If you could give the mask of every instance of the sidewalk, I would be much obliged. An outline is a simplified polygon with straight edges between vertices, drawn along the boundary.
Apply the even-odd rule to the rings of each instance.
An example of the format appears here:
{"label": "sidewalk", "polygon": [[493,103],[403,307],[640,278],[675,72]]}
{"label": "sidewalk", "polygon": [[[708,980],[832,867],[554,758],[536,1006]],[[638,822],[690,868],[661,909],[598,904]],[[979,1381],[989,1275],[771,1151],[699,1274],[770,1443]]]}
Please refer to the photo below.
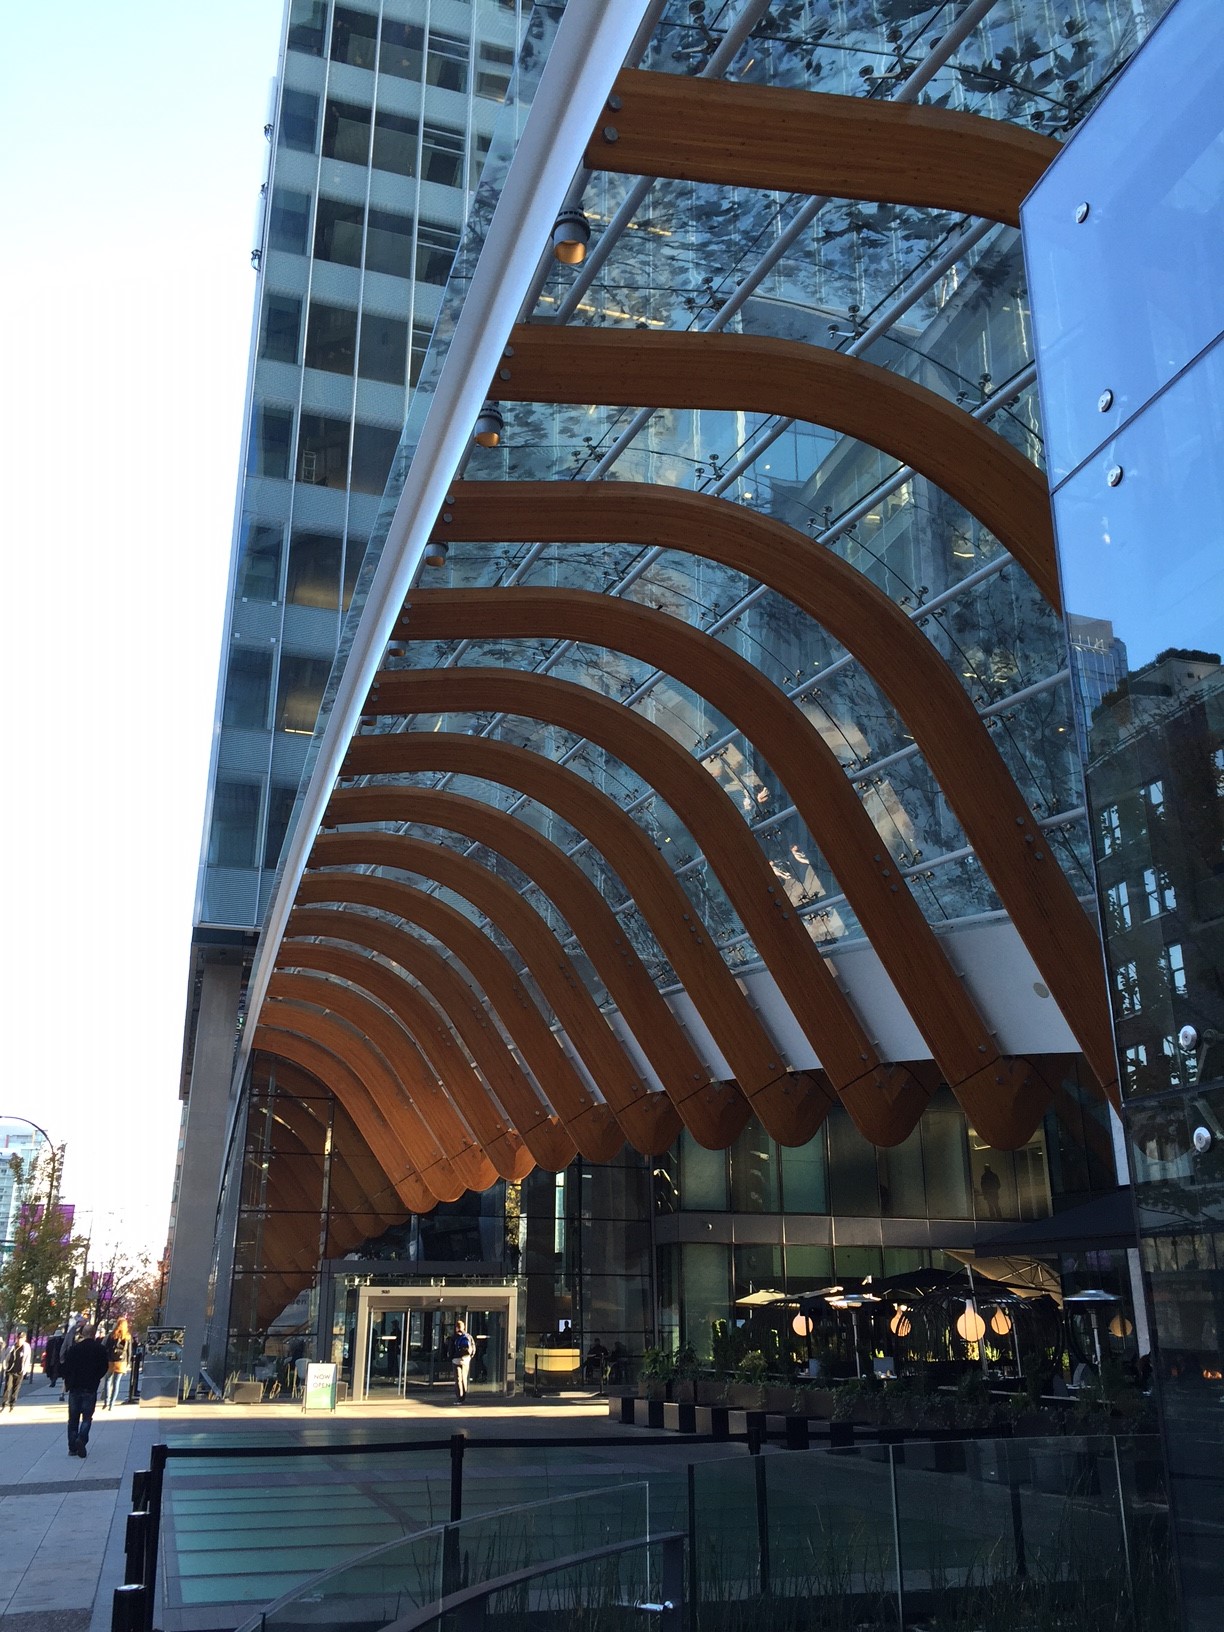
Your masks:
{"label": "sidewalk", "polygon": [[122,1582],[124,1537],[133,1471],[148,1467],[150,1446],[164,1439],[197,1434],[223,1439],[231,1433],[250,1441],[253,1431],[279,1442],[309,1429],[312,1440],[334,1428],[340,1438],[349,1430],[394,1423],[402,1433],[412,1423],[433,1433],[465,1429],[485,1434],[609,1433],[609,1437],[634,1436],[608,1421],[607,1401],[571,1397],[474,1399],[471,1408],[460,1411],[432,1398],[339,1408],[334,1415],[305,1414],[288,1402],[249,1407],[214,1404],[189,1405],[162,1411],[124,1405],[96,1413],[86,1461],[67,1454],[67,1408],[39,1374],[25,1386],[15,1411],[0,1416],[0,1466],[5,1471],[0,1493],[0,1632],[109,1632],[113,1589]]}

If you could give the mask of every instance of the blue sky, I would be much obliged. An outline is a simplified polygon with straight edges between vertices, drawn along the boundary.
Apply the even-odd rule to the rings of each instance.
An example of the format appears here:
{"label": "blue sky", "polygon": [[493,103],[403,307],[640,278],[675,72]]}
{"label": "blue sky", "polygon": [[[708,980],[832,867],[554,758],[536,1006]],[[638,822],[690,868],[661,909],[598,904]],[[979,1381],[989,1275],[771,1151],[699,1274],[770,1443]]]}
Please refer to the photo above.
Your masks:
{"label": "blue sky", "polygon": [[0,287],[8,338],[0,414],[6,470],[0,501],[7,592],[5,786],[0,833],[7,874],[0,1115],[28,1115],[68,1146],[63,1190],[96,1235],[159,1252],[164,1241],[179,1116],[177,1096],[191,923],[213,713],[255,280],[249,262],[265,148],[262,131],[279,38],[282,0],[123,0],[109,6],[72,2],[13,10],[7,18],[0,88],[4,138],[0,170],[7,217]]}

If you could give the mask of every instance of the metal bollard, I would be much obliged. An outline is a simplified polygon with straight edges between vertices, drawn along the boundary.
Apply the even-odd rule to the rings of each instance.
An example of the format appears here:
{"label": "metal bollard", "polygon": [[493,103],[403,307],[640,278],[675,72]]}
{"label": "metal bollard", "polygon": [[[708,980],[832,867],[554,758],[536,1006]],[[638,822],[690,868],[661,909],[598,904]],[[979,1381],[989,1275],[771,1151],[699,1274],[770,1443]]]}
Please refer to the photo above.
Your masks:
{"label": "metal bollard", "polygon": [[149,1514],[145,1511],[132,1511],[127,1516],[125,1534],[125,1583],[144,1585],[149,1528]]}
{"label": "metal bollard", "polygon": [[114,1589],[111,1632],[143,1632],[146,1617],[145,1598],[146,1590],[142,1583],[129,1583]]}
{"label": "metal bollard", "polygon": [[149,1504],[149,1493],[150,1475],[147,1469],[133,1472],[132,1479],[132,1511],[146,1511]]}

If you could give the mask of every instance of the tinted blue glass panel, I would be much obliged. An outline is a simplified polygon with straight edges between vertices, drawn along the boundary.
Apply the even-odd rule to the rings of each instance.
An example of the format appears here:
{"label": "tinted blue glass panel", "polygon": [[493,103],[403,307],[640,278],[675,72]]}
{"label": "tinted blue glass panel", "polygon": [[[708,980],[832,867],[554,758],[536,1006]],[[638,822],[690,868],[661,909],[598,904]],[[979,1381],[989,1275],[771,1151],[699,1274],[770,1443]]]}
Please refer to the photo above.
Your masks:
{"label": "tinted blue glass panel", "polygon": [[1043,362],[1042,396],[1053,482],[1067,475],[1208,344],[1224,325],[1224,144],[1220,116],[1224,47],[1217,0],[1182,0],[1030,197],[1023,214],[1035,329]]}

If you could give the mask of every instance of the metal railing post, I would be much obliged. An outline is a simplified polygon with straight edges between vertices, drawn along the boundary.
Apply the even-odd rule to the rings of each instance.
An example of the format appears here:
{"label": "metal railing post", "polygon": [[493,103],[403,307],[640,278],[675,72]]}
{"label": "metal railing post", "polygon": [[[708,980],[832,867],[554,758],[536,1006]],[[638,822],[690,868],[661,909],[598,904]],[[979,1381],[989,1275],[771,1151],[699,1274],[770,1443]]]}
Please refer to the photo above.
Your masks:
{"label": "metal railing post", "polygon": [[1015,1572],[1018,1580],[1023,1580],[1027,1575],[1027,1562],[1023,1512],[1013,1440],[1001,1441],[1009,1496],[1012,1533],[1015,1562]]}
{"label": "metal railing post", "polygon": [[767,1462],[758,1456],[753,1465],[755,1481],[756,1514],[759,1556],[759,1580],[761,1597],[769,1596],[770,1588],[770,1546],[768,1512],[768,1498],[766,1482]]}
{"label": "metal railing post", "polygon": [[168,1449],[164,1442],[151,1447],[148,1492],[148,1522],[146,1530],[147,1543],[145,1557],[144,1582],[144,1632],[152,1632],[161,1520],[164,1478]]}
{"label": "metal railing post", "polygon": [[695,1464],[690,1462],[686,1468],[687,1510],[688,1632],[697,1632],[699,1596],[699,1573],[696,1513],[696,1491]]}
{"label": "metal railing post", "polygon": [[903,1569],[896,1460],[897,1447],[891,1444],[887,1447],[888,1454],[896,1584],[898,1632],[905,1632],[906,1625]]}
{"label": "metal railing post", "polygon": [[146,1622],[146,1610],[145,1606],[146,1590],[141,1583],[128,1583],[114,1589],[112,1608],[111,1632],[143,1632]]}
{"label": "metal railing post", "polygon": [[149,1516],[147,1511],[136,1510],[129,1513],[126,1520],[125,1535],[125,1560],[124,1583],[144,1585],[148,1540],[148,1528]]}
{"label": "metal railing post", "polygon": [[684,1632],[685,1616],[685,1543],[683,1537],[674,1536],[662,1542],[661,1596],[664,1606],[660,1619],[661,1632]]}
{"label": "metal railing post", "polygon": [[1134,1587],[1129,1529],[1126,1510],[1125,1492],[1117,1436],[1113,1435],[1111,1439],[1117,1484],[1122,1547],[1129,1603],[1132,1616],[1134,1611]]}
{"label": "metal railing post", "polygon": [[461,1431],[452,1435],[450,1441],[450,1521],[457,1524],[462,1518],[463,1494],[463,1464],[467,1435]]}

